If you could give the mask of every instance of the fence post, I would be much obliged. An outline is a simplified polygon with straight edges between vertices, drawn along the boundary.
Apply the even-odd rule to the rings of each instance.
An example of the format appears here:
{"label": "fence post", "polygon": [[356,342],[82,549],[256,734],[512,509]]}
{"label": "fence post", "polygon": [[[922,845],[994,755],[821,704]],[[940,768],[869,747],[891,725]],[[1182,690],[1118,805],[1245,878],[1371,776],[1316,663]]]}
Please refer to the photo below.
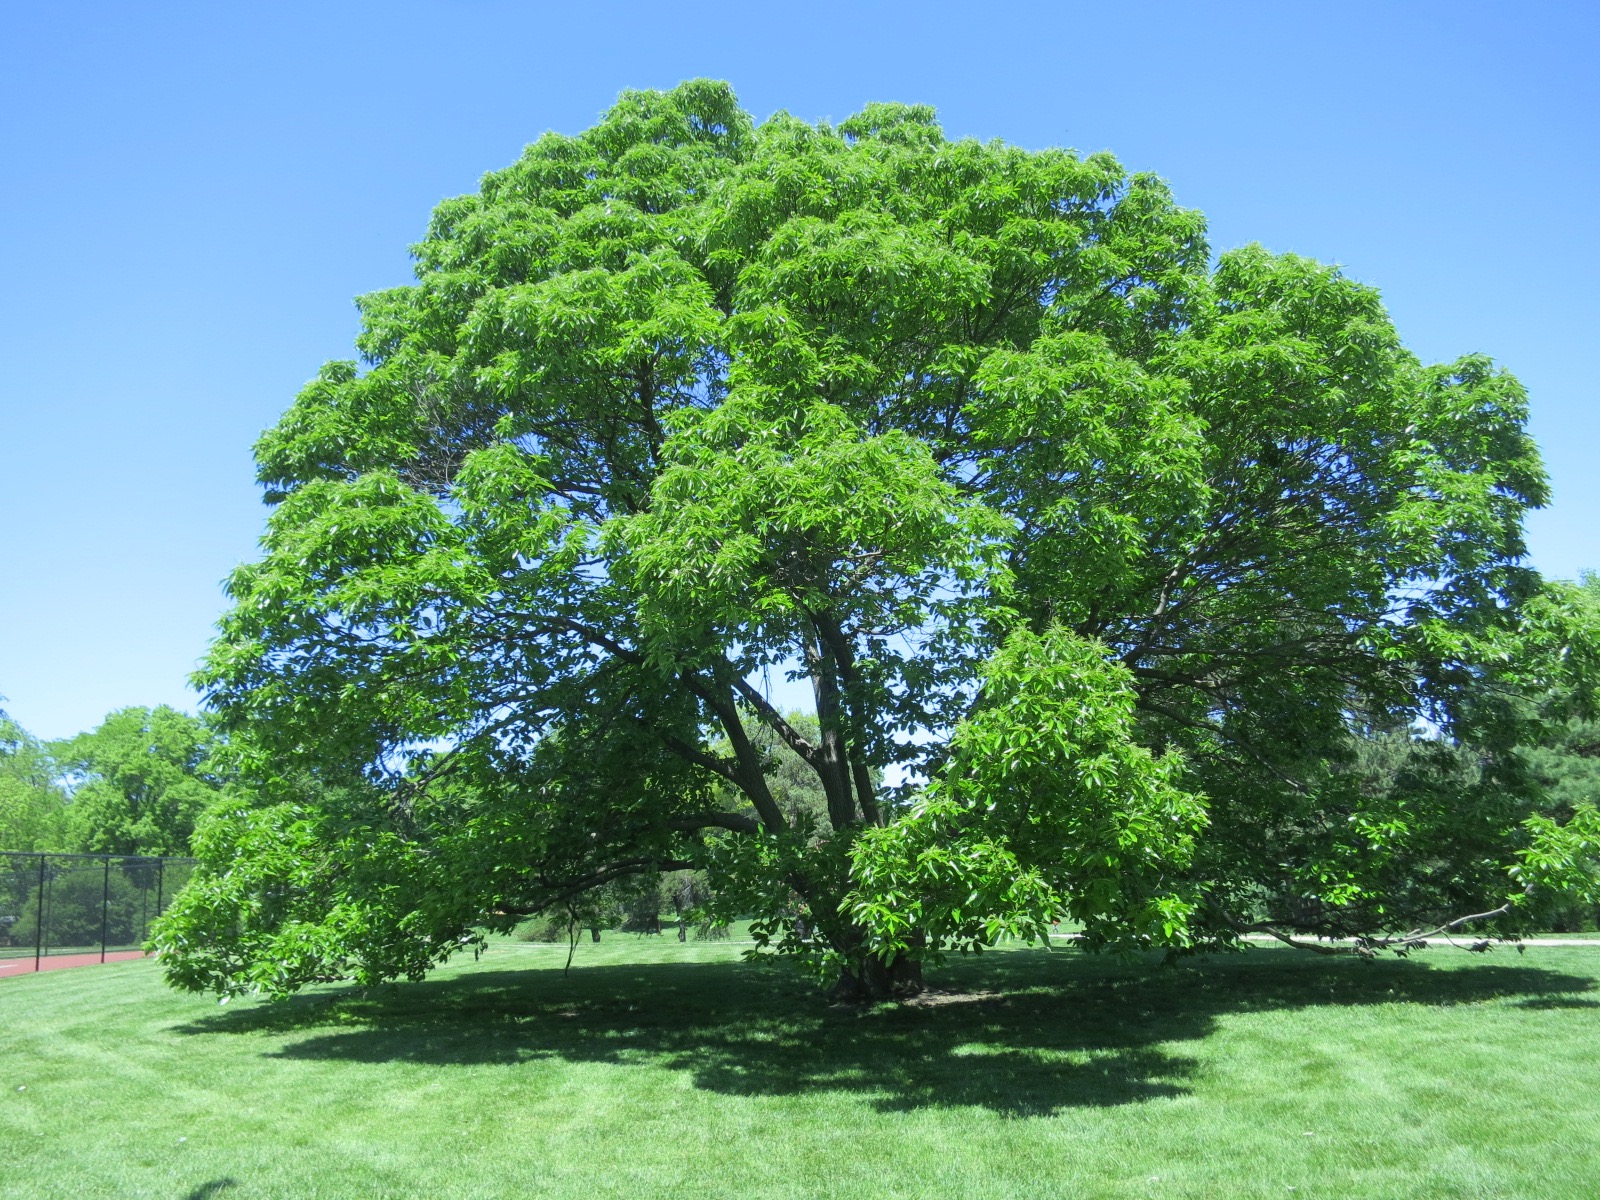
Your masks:
{"label": "fence post", "polygon": [[45,876],[45,856],[42,852],[39,856],[39,865],[36,898],[36,948],[35,973],[41,969],[43,937],[45,918],[45,898],[44,894]]}
{"label": "fence post", "polygon": [[108,932],[110,856],[106,855],[104,866],[102,909],[101,958],[102,965],[106,960],[106,952]]}
{"label": "fence post", "polygon": [[162,913],[162,904],[164,876],[164,866],[165,858],[158,859],[158,880],[156,914],[159,919]]}

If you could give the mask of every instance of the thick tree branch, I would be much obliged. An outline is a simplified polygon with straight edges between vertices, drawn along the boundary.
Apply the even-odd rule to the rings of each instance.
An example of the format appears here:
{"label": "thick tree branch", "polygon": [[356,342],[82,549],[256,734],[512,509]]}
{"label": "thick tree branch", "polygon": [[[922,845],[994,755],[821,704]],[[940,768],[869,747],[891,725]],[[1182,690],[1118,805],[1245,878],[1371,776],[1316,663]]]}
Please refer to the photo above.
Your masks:
{"label": "thick tree branch", "polygon": [[[765,827],[772,832],[781,832],[789,828],[767,782],[764,757],[751,741],[730,691],[706,697],[706,702],[716,714],[729,738],[737,764],[736,784],[751,801]],[[732,677],[736,687],[742,681],[727,663],[723,661],[721,673]]]}
{"label": "thick tree branch", "polygon": [[736,786],[739,782],[737,763],[722,758],[700,749],[670,734],[656,732],[656,736],[673,752],[688,761],[704,768]]}
{"label": "thick tree branch", "polygon": [[1495,909],[1459,917],[1430,928],[1418,927],[1406,933],[1383,936],[1357,935],[1350,938],[1349,944],[1335,944],[1303,941],[1286,932],[1275,922],[1240,923],[1224,915],[1234,932],[1240,935],[1253,932],[1264,933],[1291,947],[1326,955],[1354,955],[1368,957],[1384,949],[1408,950],[1425,948],[1427,939],[1449,933],[1471,923],[1507,915],[1514,909],[1510,901]]}
{"label": "thick tree branch", "polygon": [[849,719],[846,753],[863,817],[869,824],[882,826],[883,821],[864,754],[864,734],[868,721],[862,689],[863,681],[855,663],[854,650],[841,625],[829,616],[812,616],[819,635],[830,650],[844,686],[842,699]]}
{"label": "thick tree branch", "polygon": [[841,726],[841,699],[839,681],[836,677],[837,661],[813,618],[811,623],[814,636],[801,639],[812,681],[822,745],[813,765],[825,789],[831,826],[837,831],[855,823],[856,809],[849,776],[848,758]]}
{"label": "thick tree branch", "polygon": [[680,831],[688,832],[705,828],[720,828],[734,832],[753,835],[761,831],[761,824],[753,818],[743,814],[724,812],[707,812],[686,817],[676,818],[667,823],[668,828]]}
{"label": "thick tree branch", "polygon": [[764,723],[799,757],[815,770],[818,763],[819,749],[801,735],[767,699],[763,694],[746,680],[741,677],[734,680],[734,686],[741,699],[752,708]]}

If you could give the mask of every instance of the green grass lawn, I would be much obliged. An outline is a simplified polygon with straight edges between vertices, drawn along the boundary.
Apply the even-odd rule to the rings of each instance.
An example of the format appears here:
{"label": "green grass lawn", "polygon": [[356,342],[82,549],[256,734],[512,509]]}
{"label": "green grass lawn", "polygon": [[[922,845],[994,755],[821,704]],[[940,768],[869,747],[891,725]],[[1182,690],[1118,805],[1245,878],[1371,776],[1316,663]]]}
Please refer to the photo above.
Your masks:
{"label": "green grass lawn", "polygon": [[450,967],[424,983],[361,993],[335,989],[277,1004],[213,1001],[167,991],[153,962],[137,962],[0,980],[0,1197],[585,1197],[952,1197],[1594,1197],[1600,1194],[1600,950],[1547,948],[1479,955],[1436,949],[1409,961],[1330,961],[1274,948],[1171,968],[1093,959],[1070,950],[998,952],[939,970],[927,1001],[868,1010],[832,1008],[789,968],[738,961],[739,946],[610,935],[562,975],[565,948],[500,942],[479,962]]}

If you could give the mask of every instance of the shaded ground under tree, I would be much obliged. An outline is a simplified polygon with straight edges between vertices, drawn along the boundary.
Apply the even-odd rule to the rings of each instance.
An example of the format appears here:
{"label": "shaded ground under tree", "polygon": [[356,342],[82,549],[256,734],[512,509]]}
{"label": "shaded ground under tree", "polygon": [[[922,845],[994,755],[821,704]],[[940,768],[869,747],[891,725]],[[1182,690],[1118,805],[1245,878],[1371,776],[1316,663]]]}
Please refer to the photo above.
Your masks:
{"label": "shaded ground under tree", "polygon": [[1041,1116],[1080,1106],[1112,1106],[1189,1092],[1195,1061],[1173,1045],[1207,1037],[1230,1014],[1345,1006],[1403,1005],[1449,1007],[1504,999],[1526,1008],[1600,1008],[1594,979],[1550,969],[1509,949],[1502,958],[1451,970],[1425,960],[1375,962],[1298,958],[1273,950],[1161,968],[1152,963],[1091,959],[1069,952],[1003,952],[952,963],[931,981],[935,990],[914,1001],[866,1010],[848,1006],[825,1008],[785,967],[741,962],[653,963],[580,967],[572,971],[479,969],[413,984],[301,996],[277,1003],[222,1011],[180,1027],[189,1036],[212,1036],[263,1031],[303,1035],[271,1052],[279,1058],[377,1063],[401,1060],[438,1066],[508,1064],[537,1059],[663,1066],[691,1074],[696,1087],[721,1094],[782,1096],[820,1090],[859,1094],[880,1112],[970,1105],[1013,1116]]}

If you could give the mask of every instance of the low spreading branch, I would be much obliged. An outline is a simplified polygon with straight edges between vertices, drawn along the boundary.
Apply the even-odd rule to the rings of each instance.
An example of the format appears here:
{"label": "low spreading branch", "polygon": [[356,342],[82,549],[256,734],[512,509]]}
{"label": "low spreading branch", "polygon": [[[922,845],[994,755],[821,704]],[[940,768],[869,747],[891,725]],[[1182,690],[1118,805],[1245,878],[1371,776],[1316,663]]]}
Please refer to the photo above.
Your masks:
{"label": "low spreading branch", "polygon": [[1393,950],[1402,953],[1425,948],[1429,939],[1446,935],[1467,925],[1509,915],[1514,905],[1509,901],[1497,908],[1456,918],[1431,927],[1417,927],[1407,932],[1383,936],[1355,935],[1346,942],[1306,941],[1291,934],[1272,922],[1241,923],[1229,921],[1236,934],[1263,933],[1291,947],[1326,955],[1352,954],[1363,957],[1372,957],[1382,950]]}

